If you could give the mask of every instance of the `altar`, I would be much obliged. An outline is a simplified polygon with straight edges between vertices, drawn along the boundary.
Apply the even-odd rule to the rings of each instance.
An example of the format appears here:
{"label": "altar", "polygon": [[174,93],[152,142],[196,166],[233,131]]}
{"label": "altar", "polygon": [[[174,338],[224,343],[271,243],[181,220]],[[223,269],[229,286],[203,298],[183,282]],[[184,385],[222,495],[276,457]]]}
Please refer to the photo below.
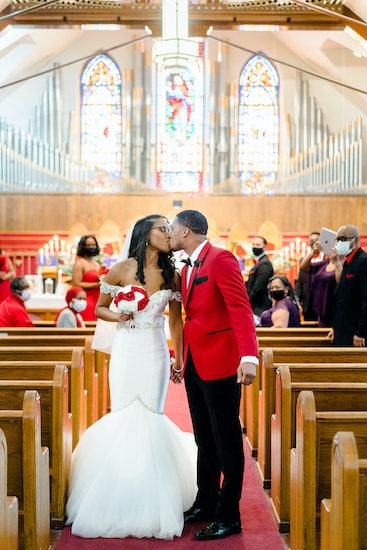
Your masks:
{"label": "altar", "polygon": [[43,294],[33,293],[31,299],[25,302],[26,309],[32,320],[39,319],[50,321],[55,321],[56,316],[59,311],[66,306],[65,297],[64,295],[58,294],[45,293]]}

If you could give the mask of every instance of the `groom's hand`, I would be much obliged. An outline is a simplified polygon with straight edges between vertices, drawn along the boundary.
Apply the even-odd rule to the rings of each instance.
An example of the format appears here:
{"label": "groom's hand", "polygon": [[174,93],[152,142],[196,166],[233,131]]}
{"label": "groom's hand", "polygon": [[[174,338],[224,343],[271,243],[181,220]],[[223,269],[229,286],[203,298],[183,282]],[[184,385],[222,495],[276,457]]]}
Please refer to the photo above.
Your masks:
{"label": "groom's hand", "polygon": [[253,383],[256,377],[256,366],[254,363],[248,362],[241,362],[237,370],[237,382],[245,385],[249,385]]}

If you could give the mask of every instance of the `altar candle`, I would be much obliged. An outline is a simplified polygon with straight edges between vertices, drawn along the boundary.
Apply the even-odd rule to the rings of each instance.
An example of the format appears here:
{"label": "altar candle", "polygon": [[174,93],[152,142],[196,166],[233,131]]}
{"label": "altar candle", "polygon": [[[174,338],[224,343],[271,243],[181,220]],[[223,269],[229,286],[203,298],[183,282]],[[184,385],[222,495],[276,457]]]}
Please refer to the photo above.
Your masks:
{"label": "altar candle", "polygon": [[45,249],[41,248],[39,250],[39,263],[40,265],[44,265],[45,258],[44,255],[44,250]]}
{"label": "altar candle", "polygon": [[300,237],[296,237],[295,242],[296,240],[296,253],[299,254],[300,252],[300,244],[301,240]]}
{"label": "altar candle", "polygon": [[50,254],[53,255],[54,255],[54,241],[52,240],[49,241]]}
{"label": "altar candle", "polygon": [[55,249],[56,253],[59,252],[59,237],[58,235],[54,235],[53,238]]}
{"label": "altar candle", "polygon": [[280,249],[279,254],[281,266],[283,267],[284,263],[284,250],[282,249]]}
{"label": "altar candle", "polygon": [[58,269],[58,276],[57,283],[58,285],[62,285],[62,277],[63,273],[62,269]]}
{"label": "altar candle", "polygon": [[49,245],[47,242],[44,246],[45,253],[46,259],[46,260],[48,259],[49,251]]}
{"label": "altar candle", "polygon": [[289,262],[289,248],[287,245],[284,249],[284,253],[285,261],[288,262]]}
{"label": "altar candle", "polygon": [[61,253],[65,253],[65,240],[63,239],[61,239],[60,244]]}
{"label": "altar candle", "polygon": [[290,242],[289,247],[289,251],[291,259],[292,258],[294,258],[295,243],[294,242]]}
{"label": "altar candle", "polygon": [[306,254],[306,246],[307,248],[306,242],[303,241],[301,244],[301,255],[303,258]]}

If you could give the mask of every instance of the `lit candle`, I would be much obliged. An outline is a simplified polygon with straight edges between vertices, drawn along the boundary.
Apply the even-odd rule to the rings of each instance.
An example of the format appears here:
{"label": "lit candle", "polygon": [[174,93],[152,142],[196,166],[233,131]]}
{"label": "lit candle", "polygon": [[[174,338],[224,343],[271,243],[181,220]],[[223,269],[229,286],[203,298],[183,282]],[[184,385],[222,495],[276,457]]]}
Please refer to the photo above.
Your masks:
{"label": "lit candle", "polygon": [[71,262],[74,263],[76,254],[76,247],[72,247],[71,252]]}
{"label": "lit candle", "polygon": [[306,254],[306,246],[307,248],[306,242],[303,241],[301,244],[301,255],[303,258]]}
{"label": "lit candle", "polygon": [[279,254],[280,259],[280,263],[283,268],[284,265],[284,250],[282,249],[280,249]]}
{"label": "lit candle", "polygon": [[38,262],[40,265],[44,265],[45,259],[44,254],[44,250],[45,249],[41,248],[39,250],[39,262]]}
{"label": "lit candle", "polygon": [[294,258],[295,243],[294,242],[290,242],[289,247],[289,251],[291,259],[292,258]]}
{"label": "lit candle", "polygon": [[61,239],[60,244],[61,253],[65,253],[65,240],[63,239]]}
{"label": "lit candle", "polygon": [[53,255],[54,255],[54,241],[52,240],[50,240],[49,243],[50,254]]}
{"label": "lit candle", "polygon": [[54,245],[56,253],[60,252],[59,251],[59,237],[58,235],[54,235],[53,237]]}
{"label": "lit candle", "polygon": [[301,240],[300,237],[296,237],[295,242],[296,240],[296,253],[299,254],[300,252],[300,244]]}
{"label": "lit candle", "polygon": [[284,254],[285,262],[289,262],[289,248],[287,245],[284,249]]}
{"label": "lit candle", "polygon": [[62,269],[58,269],[58,276],[57,283],[58,285],[62,285],[62,277],[63,273]]}

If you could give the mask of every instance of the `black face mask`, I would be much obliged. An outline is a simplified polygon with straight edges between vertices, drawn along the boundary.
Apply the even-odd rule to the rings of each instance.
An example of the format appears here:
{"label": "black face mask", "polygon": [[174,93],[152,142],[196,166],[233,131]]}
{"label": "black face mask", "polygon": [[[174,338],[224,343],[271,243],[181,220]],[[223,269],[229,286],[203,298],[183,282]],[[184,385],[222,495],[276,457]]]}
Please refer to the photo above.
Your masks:
{"label": "black face mask", "polygon": [[285,290],[270,290],[269,293],[271,298],[277,301],[278,301],[284,298],[285,296]]}
{"label": "black face mask", "polygon": [[252,247],[252,252],[254,256],[260,256],[263,252],[264,251],[263,248],[256,247]]}
{"label": "black face mask", "polygon": [[85,255],[88,256],[92,256],[97,255],[98,251],[99,250],[95,247],[90,247],[85,249]]}

